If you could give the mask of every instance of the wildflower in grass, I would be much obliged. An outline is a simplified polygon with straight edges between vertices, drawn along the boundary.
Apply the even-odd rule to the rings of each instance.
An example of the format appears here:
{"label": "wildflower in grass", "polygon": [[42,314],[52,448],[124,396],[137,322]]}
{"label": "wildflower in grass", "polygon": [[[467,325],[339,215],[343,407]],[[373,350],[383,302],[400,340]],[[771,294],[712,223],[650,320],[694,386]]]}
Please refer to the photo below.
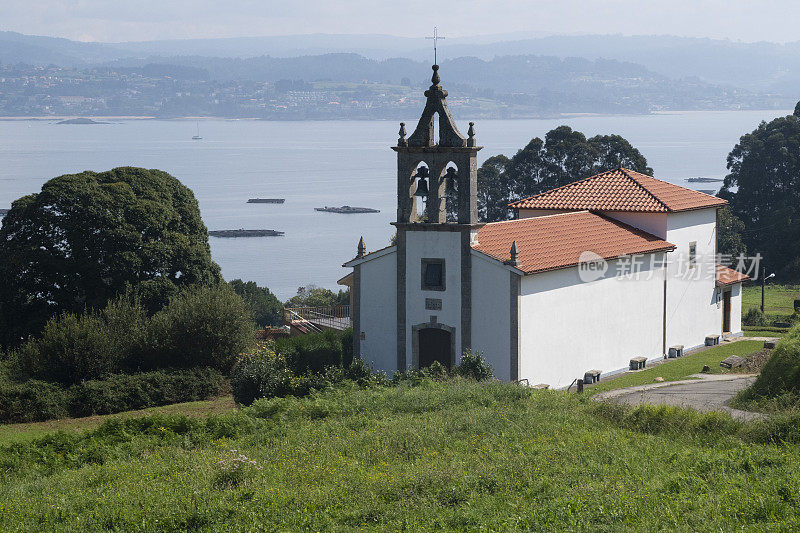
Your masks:
{"label": "wildflower in grass", "polygon": [[215,463],[215,467],[214,484],[218,487],[234,487],[255,476],[256,472],[262,470],[262,467],[258,465],[256,461],[233,449],[229,451],[228,455]]}

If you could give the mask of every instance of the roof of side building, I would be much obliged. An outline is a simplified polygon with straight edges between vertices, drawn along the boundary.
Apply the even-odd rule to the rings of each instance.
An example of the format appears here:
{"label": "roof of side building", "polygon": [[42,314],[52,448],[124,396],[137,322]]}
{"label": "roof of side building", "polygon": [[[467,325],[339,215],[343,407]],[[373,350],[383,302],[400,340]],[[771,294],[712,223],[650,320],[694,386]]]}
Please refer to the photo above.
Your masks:
{"label": "roof of side building", "polygon": [[743,282],[744,281],[750,279],[748,275],[742,273],[718,263],[716,271],[716,284],[720,286],[725,286]]}
{"label": "roof of side building", "polygon": [[508,261],[512,242],[517,241],[519,269],[528,274],[578,265],[581,253],[590,251],[607,260],[627,255],[655,253],[675,249],[674,245],[648,233],[603,215],[586,211],[551,215],[487,224],[478,230],[478,243],[472,247],[500,261]]}
{"label": "roof of side building", "polygon": [[707,194],[670,183],[621,167],[508,204],[510,208],[519,209],[585,210],[636,212],[675,212],[714,207],[721,207],[727,204],[726,200]]}

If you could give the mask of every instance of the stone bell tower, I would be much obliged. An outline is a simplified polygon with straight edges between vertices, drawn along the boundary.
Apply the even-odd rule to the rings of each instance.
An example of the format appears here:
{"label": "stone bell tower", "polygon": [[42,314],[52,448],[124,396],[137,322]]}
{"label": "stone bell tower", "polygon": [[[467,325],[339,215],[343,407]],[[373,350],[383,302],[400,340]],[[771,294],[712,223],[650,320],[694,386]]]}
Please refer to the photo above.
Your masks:
{"label": "stone bell tower", "polygon": [[[474,134],[474,123],[470,122],[467,139],[460,133],[446,103],[447,91],[442,88],[438,72],[439,66],[433,65],[432,85],[424,93],[427,99],[422,115],[415,130],[410,137],[406,138],[405,124],[401,123],[398,144],[394,149],[398,155],[398,191],[397,224],[410,223],[417,221],[416,203],[418,198],[426,201],[425,215],[428,223],[447,223],[447,208],[445,199],[448,194],[455,196],[457,218],[454,222],[461,224],[477,224],[477,153],[482,147],[477,146]],[[439,129],[439,138],[435,139],[437,117]],[[448,173],[447,169],[450,163],[456,166]],[[424,194],[420,190],[420,185],[426,190]],[[421,162],[426,166],[417,169]]]}
{"label": "stone bell tower", "polygon": [[[426,104],[415,131],[407,138],[405,124],[401,122],[397,146],[391,148],[397,152],[397,220],[394,224],[397,229],[397,370],[419,367],[426,355],[425,340],[433,328],[443,331],[443,344],[451,343],[445,363],[454,364],[464,350],[471,348],[472,294],[472,267],[471,246],[479,228],[477,205],[477,153],[482,147],[476,145],[474,124],[470,122],[467,139],[460,133],[445,101],[448,94],[440,84],[439,65],[433,64],[432,85],[425,92]],[[426,283],[438,275],[442,277],[441,287],[432,287]],[[424,213],[418,213],[418,202],[424,202]]]}

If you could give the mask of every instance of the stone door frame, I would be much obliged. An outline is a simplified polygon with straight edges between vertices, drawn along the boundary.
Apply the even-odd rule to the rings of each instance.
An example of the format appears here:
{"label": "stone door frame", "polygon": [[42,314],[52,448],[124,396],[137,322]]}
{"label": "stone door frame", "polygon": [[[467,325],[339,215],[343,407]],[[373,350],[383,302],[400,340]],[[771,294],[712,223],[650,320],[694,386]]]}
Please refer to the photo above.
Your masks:
{"label": "stone door frame", "polygon": [[412,369],[419,370],[419,332],[423,329],[437,329],[446,331],[450,333],[450,368],[454,367],[456,363],[456,329],[457,328],[436,322],[430,322],[414,325],[412,327]]}

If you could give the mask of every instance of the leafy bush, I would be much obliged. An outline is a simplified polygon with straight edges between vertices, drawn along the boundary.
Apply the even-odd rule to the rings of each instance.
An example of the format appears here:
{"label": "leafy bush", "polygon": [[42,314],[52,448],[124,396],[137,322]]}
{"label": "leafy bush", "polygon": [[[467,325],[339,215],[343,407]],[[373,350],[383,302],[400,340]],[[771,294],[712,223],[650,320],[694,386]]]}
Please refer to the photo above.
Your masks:
{"label": "leafy bush", "polygon": [[277,353],[269,347],[262,345],[251,352],[241,357],[234,367],[231,373],[231,390],[235,401],[241,405],[250,405],[256,398],[295,395],[300,396],[305,395],[309,391],[308,380],[295,376],[288,364],[285,356]]}
{"label": "leafy bush", "polygon": [[317,333],[279,339],[275,342],[275,351],[285,356],[288,365],[296,375],[321,372],[328,366],[342,366],[344,357],[343,344],[343,334],[334,330],[326,330],[321,333]]}
{"label": "leafy bush", "polygon": [[42,381],[32,380],[21,383],[0,386],[0,423],[43,421],[67,416],[78,417],[99,414],[108,414],[174,403],[207,399],[225,391],[227,385],[224,376],[215,370],[206,368],[165,370],[129,375],[125,374],[110,375],[104,380],[89,380],[67,387]]}
{"label": "leafy bush", "polygon": [[236,450],[230,450],[226,457],[220,460],[215,463],[216,471],[214,477],[214,485],[221,488],[229,488],[234,487],[255,476],[258,471],[262,470],[262,467],[258,465],[256,461],[249,458]]}
{"label": "leafy bush", "polygon": [[750,308],[747,312],[742,319],[743,324],[749,326],[763,326],[767,325],[767,321],[764,314],[760,309],[756,308]]}
{"label": "leafy bush", "polygon": [[459,364],[454,367],[452,373],[455,375],[479,381],[489,381],[493,376],[493,368],[485,362],[480,353],[476,351],[474,353],[470,350],[466,350],[462,355]]}
{"label": "leafy bush", "polygon": [[30,380],[23,383],[0,385],[0,423],[12,423],[38,421],[61,418],[69,415],[69,399],[66,389],[55,384],[36,380]]}
{"label": "leafy bush", "polygon": [[266,287],[259,287],[254,281],[244,282],[240,279],[235,279],[228,282],[235,292],[240,296],[250,309],[253,318],[259,327],[270,326],[278,326],[282,324],[283,320],[283,305],[279,299]]}
{"label": "leafy bush", "polygon": [[178,370],[163,370],[133,374],[124,374],[110,375],[107,379],[85,381],[70,388],[69,393],[70,402],[69,411],[71,416],[87,416],[95,414],[108,414],[182,402],[203,400],[221,393],[225,388],[225,379],[218,371],[208,368],[194,368]]}
{"label": "leafy bush", "polygon": [[85,379],[96,378],[117,369],[119,365],[118,354],[115,350],[111,332],[107,329],[105,321],[97,314],[89,312],[82,315],[75,315],[66,313],[48,320],[40,338],[34,339],[21,346],[13,355],[17,370],[34,378],[69,385]]}
{"label": "leafy bush", "polygon": [[87,312],[81,315],[63,314],[48,321],[40,338],[31,339],[12,352],[13,368],[19,376],[46,380],[68,385],[89,379],[96,379],[110,373],[144,371],[165,368],[211,367],[227,373],[238,355],[248,349],[253,340],[253,328],[248,309],[238,295],[226,284],[187,288],[171,300],[167,307],[149,318],[136,293],[131,291],[111,301],[101,313]]}
{"label": "leafy bush", "polygon": [[208,366],[228,373],[236,360],[237,355],[247,350],[253,343],[253,326],[248,308],[228,284],[218,284],[211,286],[200,286],[184,291],[169,302],[168,306],[153,316],[150,343],[154,360],[149,361],[151,368],[168,367]]}

